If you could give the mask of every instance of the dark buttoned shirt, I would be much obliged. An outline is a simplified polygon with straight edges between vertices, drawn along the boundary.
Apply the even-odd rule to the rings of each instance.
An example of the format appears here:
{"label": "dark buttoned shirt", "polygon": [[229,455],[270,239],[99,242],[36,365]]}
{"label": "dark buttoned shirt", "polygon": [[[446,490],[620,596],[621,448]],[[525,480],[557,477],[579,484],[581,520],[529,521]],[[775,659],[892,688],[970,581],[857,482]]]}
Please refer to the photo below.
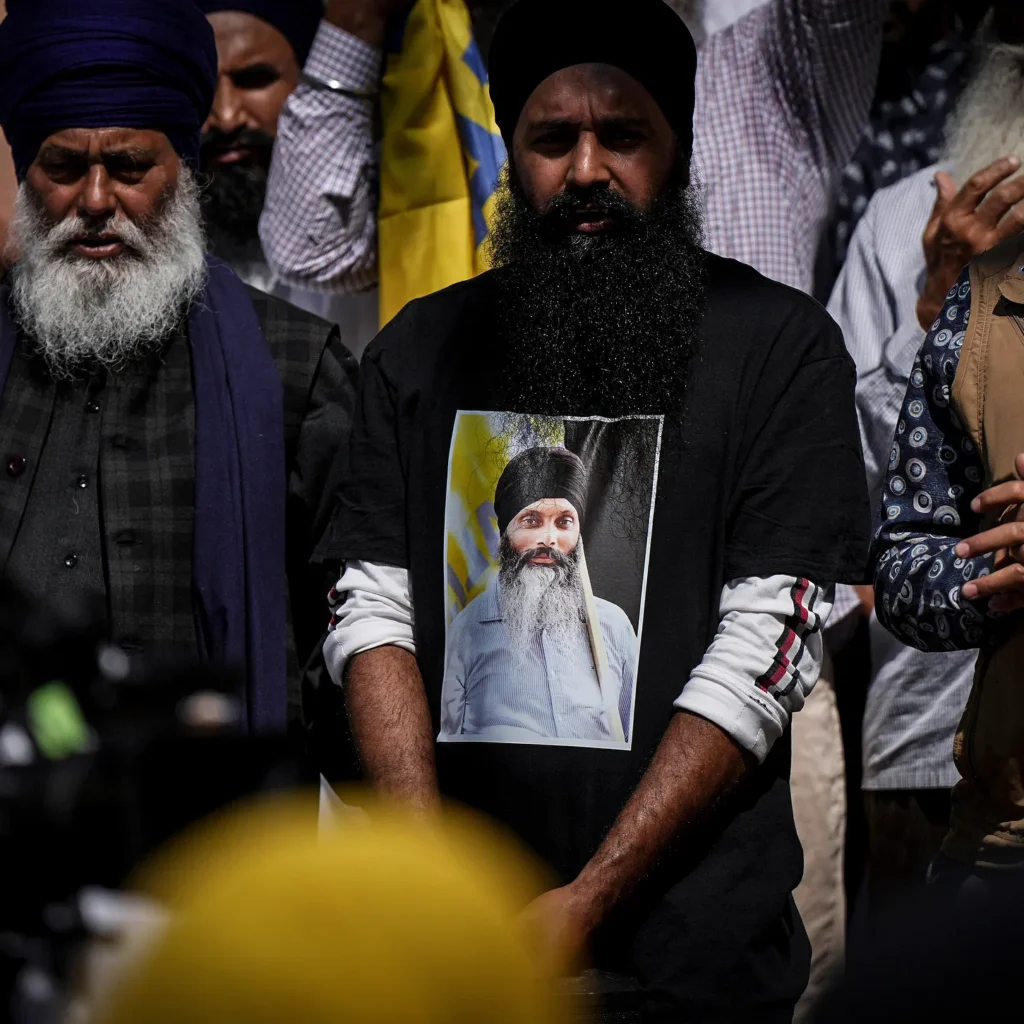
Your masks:
{"label": "dark buttoned shirt", "polygon": [[[63,601],[89,599],[105,614],[111,639],[130,652],[180,660],[197,654],[192,582],[194,506],[195,407],[190,350],[184,328],[157,350],[119,373],[100,372],[71,381],[54,381],[25,338],[14,355],[0,407],[0,572],[17,580],[30,595],[57,606]],[[338,329],[277,299],[252,291],[254,306],[284,385],[283,429],[287,470],[286,553],[290,594],[288,639],[290,675],[314,649],[325,621],[324,582],[309,558],[329,515],[340,451],[350,426],[356,363],[339,339]]]}

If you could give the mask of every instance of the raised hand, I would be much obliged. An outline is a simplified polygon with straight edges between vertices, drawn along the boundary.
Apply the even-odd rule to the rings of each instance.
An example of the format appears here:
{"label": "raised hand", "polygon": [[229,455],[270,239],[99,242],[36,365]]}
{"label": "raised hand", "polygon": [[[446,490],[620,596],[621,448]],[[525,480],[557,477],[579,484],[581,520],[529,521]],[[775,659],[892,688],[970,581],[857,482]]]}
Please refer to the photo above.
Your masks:
{"label": "raised hand", "polygon": [[948,292],[970,260],[1024,229],[1024,208],[1018,205],[1024,198],[1024,175],[1008,180],[1021,167],[1021,159],[1013,156],[1002,158],[972,176],[959,191],[950,175],[941,171],[935,175],[938,194],[923,240],[927,271],[926,284],[917,306],[917,317],[926,332],[938,316]]}

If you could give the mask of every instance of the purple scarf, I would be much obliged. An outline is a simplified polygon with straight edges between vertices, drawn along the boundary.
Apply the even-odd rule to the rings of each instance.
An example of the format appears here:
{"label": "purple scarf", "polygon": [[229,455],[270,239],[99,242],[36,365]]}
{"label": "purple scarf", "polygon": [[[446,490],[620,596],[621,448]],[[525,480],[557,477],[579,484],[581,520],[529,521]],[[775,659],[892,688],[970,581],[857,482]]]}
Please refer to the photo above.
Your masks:
{"label": "purple scarf", "polygon": [[[195,401],[196,437],[195,466],[195,507],[192,576],[200,657],[213,664],[246,667],[249,732],[261,734],[283,732],[286,725],[286,647],[285,502],[286,476],[283,436],[283,387],[246,288],[226,265],[208,256],[209,279],[202,298],[193,305],[188,320]],[[6,382],[18,335],[5,305],[0,305],[0,395]]]}

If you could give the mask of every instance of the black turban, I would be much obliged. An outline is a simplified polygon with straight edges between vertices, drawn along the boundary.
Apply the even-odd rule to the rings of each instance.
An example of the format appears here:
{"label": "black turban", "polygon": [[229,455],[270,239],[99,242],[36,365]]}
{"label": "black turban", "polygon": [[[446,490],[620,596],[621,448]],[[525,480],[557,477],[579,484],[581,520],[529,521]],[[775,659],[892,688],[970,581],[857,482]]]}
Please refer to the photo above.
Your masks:
{"label": "black turban", "polygon": [[164,131],[183,160],[192,167],[198,166],[200,129],[210,110],[216,84],[217,57],[212,28],[191,0],[8,0],[6,18],[0,25],[0,123],[12,148],[18,177],[23,177],[45,138],[63,129],[123,127]]}
{"label": "black turban", "polygon": [[692,151],[697,56],[693,38],[681,18],[661,0],[519,0],[499,19],[489,55],[490,90],[498,125],[510,154],[516,124],[529,97],[542,81],[563,68],[589,63],[609,64],[623,70],[645,87],[659,105],[687,155]]}
{"label": "black turban", "polygon": [[581,459],[575,454],[563,448],[553,447],[535,447],[524,451],[510,461],[503,472],[496,487],[494,505],[500,534],[504,534],[510,522],[525,508],[543,499],[565,499],[573,505],[581,521],[585,513],[587,489],[587,472]]}
{"label": "black turban", "polygon": [[236,11],[250,14],[268,23],[280,32],[290,43],[300,67],[305,63],[320,21],[324,13],[323,0],[197,0],[200,9],[208,14],[223,11]]}

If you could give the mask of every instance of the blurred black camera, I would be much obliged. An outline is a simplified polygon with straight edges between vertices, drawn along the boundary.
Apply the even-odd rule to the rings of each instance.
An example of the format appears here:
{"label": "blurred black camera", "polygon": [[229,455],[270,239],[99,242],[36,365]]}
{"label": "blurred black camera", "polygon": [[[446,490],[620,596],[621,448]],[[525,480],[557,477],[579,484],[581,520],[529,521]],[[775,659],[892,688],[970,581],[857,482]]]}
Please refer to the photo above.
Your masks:
{"label": "blurred black camera", "polygon": [[0,582],[0,1020],[47,1021],[47,1012],[27,1012],[19,983],[29,971],[42,1001],[57,1004],[76,950],[86,933],[78,907],[78,896],[86,887],[119,888],[146,856],[174,834],[225,805],[250,794],[292,788],[314,780],[287,740],[245,736],[244,682],[239,675],[196,664],[151,666],[106,643],[104,619],[84,608],[67,610],[31,604],[12,586]]}

